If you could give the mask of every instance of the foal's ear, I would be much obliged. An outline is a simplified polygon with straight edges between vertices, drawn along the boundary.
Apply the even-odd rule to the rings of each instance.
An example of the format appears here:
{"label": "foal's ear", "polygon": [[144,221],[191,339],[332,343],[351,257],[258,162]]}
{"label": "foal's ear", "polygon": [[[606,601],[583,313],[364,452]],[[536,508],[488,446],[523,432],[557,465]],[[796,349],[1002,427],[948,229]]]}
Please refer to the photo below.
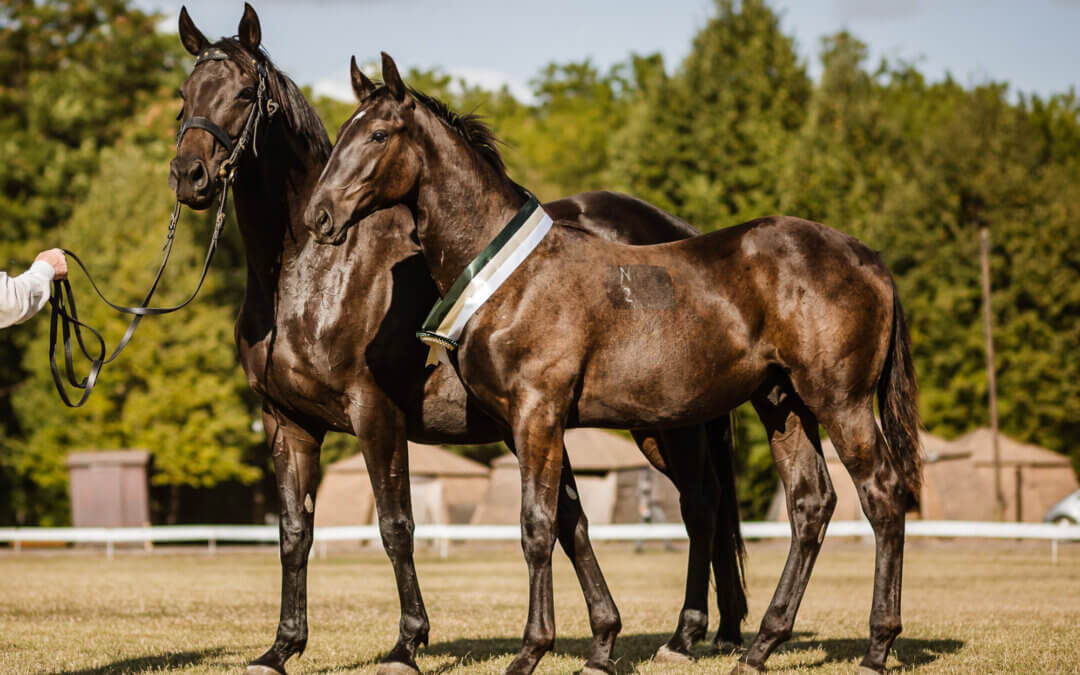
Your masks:
{"label": "foal's ear", "polygon": [[238,35],[241,42],[246,49],[253,54],[258,51],[261,41],[261,27],[257,14],[250,4],[245,2],[245,6],[244,13],[238,27]]}
{"label": "foal's ear", "polygon": [[359,102],[365,100],[375,88],[374,83],[367,77],[364,74],[358,66],[355,56],[352,56],[350,65],[351,81],[354,94]]}
{"label": "foal's ear", "polygon": [[400,76],[394,60],[386,53],[382,51],[382,75],[385,84],[397,101],[403,101],[407,90]]}
{"label": "foal's ear", "polygon": [[192,55],[198,55],[210,44],[208,40],[195,25],[189,15],[185,7],[182,6],[179,16],[179,34],[181,42],[185,49]]}

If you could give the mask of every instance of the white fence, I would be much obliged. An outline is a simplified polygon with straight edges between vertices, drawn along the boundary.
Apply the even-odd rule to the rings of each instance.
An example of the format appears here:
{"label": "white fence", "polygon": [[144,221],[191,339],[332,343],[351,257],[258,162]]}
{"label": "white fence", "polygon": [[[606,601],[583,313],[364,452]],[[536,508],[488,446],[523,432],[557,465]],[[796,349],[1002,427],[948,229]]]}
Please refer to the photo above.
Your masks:
{"label": "white fence", "polygon": [[[135,528],[0,528],[0,543],[7,542],[18,552],[24,543],[105,543],[107,555],[112,558],[115,544],[190,543],[206,541],[211,552],[215,551],[217,542],[258,543],[278,543],[278,526],[248,526],[196,525],[192,526],[158,526]],[[1057,561],[1059,541],[1080,541],[1080,525],[1057,525],[1045,523],[1016,523],[908,520],[905,533],[910,537],[1050,540],[1052,560]],[[520,539],[520,528],[516,525],[418,525],[415,530],[415,539],[436,541],[445,556],[449,541],[516,541]],[[593,525],[589,527],[590,540],[597,541],[683,540],[688,537],[682,524],[620,524],[616,525]],[[325,544],[329,542],[357,541],[381,541],[376,525],[315,528],[316,548],[325,554]],[[789,538],[790,530],[787,522],[747,522],[742,524],[742,533],[746,540]],[[829,524],[827,534],[836,537],[872,537],[873,533],[867,521],[837,521]]]}

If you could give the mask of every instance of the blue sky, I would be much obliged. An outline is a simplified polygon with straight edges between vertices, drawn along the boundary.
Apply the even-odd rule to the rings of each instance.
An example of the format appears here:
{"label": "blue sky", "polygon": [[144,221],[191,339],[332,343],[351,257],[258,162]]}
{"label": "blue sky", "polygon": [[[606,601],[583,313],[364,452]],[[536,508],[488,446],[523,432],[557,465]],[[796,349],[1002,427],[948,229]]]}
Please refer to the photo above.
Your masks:
{"label": "blue sky", "polygon": [[[306,2],[255,0],[263,31],[263,43],[277,64],[301,84],[314,86],[319,93],[348,97],[348,58],[354,54],[363,62],[375,60],[383,49],[392,55],[402,69],[436,67],[489,87],[507,83],[519,97],[528,97],[528,83],[546,63],[587,59],[604,69],[632,53],[662,52],[669,71],[677,67],[688,51],[693,37],[713,13],[712,0],[458,0],[317,0]],[[821,37],[845,28],[870,45],[872,60],[884,57],[914,61],[933,81],[948,73],[965,85],[1005,80],[1016,90],[1045,95],[1080,87],[1080,0],[776,0],[771,4],[781,14],[784,31],[796,37],[797,48],[815,76],[821,68],[817,58]],[[164,13],[163,28],[174,32],[180,5],[185,3],[196,24],[209,38],[235,34],[244,3],[215,0],[136,0],[137,5]]]}

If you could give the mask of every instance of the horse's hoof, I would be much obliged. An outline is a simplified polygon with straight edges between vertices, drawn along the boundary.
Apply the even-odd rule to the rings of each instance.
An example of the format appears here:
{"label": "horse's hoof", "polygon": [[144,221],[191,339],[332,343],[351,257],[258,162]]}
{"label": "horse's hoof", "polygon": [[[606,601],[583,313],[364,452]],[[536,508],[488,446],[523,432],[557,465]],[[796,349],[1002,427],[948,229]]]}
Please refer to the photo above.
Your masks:
{"label": "horse's hoof", "polygon": [[857,671],[857,675],[882,675],[883,671],[879,671],[868,667],[864,665],[860,665]]}
{"label": "horse's hoof", "polygon": [[730,641],[722,640],[719,642],[714,642],[712,646],[712,655],[717,656],[729,656],[735,654],[740,654],[746,651],[745,647]]}
{"label": "horse's hoof", "polygon": [[384,662],[379,664],[377,671],[377,675],[420,675],[420,671],[416,668],[407,664],[400,662]]}
{"label": "horse's hoof", "polygon": [[755,667],[738,660],[729,675],[760,675],[763,671]]}
{"label": "horse's hoof", "polygon": [[246,669],[246,675],[285,675],[285,671],[276,669],[262,664],[249,664]]}
{"label": "horse's hoof", "polygon": [[659,648],[654,657],[653,661],[657,663],[670,664],[686,664],[692,662],[692,658],[688,655],[677,652],[664,645]]}

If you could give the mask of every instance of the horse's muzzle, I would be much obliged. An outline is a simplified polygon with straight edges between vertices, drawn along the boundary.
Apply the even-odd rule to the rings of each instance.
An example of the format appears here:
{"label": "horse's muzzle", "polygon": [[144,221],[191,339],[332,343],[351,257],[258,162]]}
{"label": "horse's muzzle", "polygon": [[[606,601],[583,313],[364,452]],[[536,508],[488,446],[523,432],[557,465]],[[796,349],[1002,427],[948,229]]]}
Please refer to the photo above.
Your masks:
{"label": "horse's muzzle", "polygon": [[179,201],[192,208],[199,209],[207,208],[212,200],[214,193],[214,185],[205,163],[201,158],[185,155],[174,157],[170,164],[169,186],[176,194]]}

